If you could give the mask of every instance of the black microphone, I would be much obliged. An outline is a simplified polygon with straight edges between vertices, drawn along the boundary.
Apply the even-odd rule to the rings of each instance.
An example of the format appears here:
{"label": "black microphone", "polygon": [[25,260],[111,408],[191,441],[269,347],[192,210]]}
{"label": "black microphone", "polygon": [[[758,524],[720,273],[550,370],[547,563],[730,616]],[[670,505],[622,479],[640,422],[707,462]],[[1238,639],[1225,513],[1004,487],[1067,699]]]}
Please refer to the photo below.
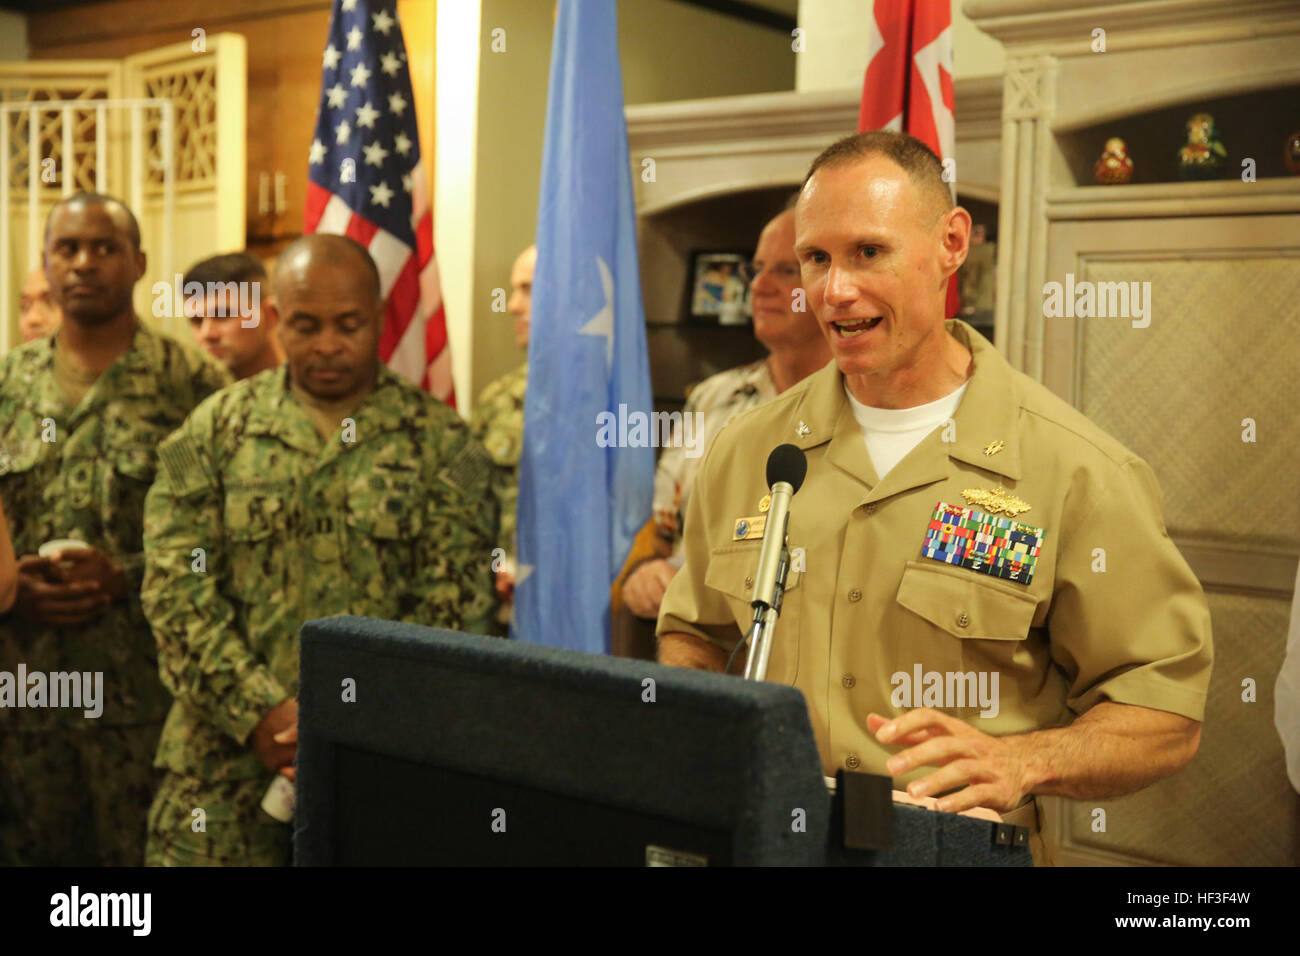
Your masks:
{"label": "black microphone", "polygon": [[758,622],[769,608],[779,614],[790,557],[785,547],[791,499],[801,486],[806,476],[807,464],[805,453],[795,445],[786,443],[776,447],[769,456],[766,467],[766,477],[769,488],[770,502],[754,585],[754,621]]}

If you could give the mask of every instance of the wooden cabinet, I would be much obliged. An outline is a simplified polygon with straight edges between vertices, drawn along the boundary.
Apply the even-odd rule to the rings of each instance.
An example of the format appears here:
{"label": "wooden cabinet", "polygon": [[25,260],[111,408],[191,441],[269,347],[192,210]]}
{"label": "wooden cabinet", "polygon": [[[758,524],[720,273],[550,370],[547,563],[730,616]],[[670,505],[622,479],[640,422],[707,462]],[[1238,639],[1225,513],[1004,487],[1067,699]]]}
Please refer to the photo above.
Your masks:
{"label": "wooden cabinet", "polygon": [[[1006,65],[997,325],[1000,347],[1017,367],[1042,381],[1150,464],[1162,488],[1167,529],[1205,588],[1212,620],[1215,658],[1197,757],[1185,771],[1121,800],[1047,801],[1047,836],[1064,864],[1295,865],[1300,837],[1300,803],[1286,776],[1283,749],[1273,719],[1275,681],[1282,661],[1300,543],[1300,505],[1294,493],[1300,458],[1292,433],[1300,391],[1300,178],[1283,177],[1282,142],[1298,121],[1300,6],[1268,0],[1179,0],[1110,4],[1103,19],[1083,0],[1037,0],[1032,18],[1024,0],[968,0],[967,15],[1006,45]],[[1223,181],[1179,183],[1175,163],[1186,117],[1202,111],[1215,115],[1229,155]],[[1138,171],[1130,185],[1091,186],[1092,163],[1111,134],[1127,139]],[[1058,314],[1049,283],[1078,289],[1089,315]],[[1108,573],[1122,573],[1123,554],[1110,554]],[[1107,31],[1105,52],[1095,48],[1095,27]]]}
{"label": "wooden cabinet", "polygon": [[268,258],[302,232],[307,184],[307,155],[314,131],[321,81],[321,56],[328,32],[329,8],[317,11],[287,13],[246,22],[237,28],[248,38],[247,243],[256,253]]}

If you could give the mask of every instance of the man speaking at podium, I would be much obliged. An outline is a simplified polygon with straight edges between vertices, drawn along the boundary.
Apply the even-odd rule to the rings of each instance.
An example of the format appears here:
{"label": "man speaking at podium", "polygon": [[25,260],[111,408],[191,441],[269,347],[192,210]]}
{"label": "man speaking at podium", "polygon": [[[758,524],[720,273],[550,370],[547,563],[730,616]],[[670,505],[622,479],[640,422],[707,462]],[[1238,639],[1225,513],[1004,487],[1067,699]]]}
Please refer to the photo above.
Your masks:
{"label": "man speaking at podium", "polygon": [[869,132],[839,140],[813,162],[796,207],[796,250],[809,299],[835,360],[770,403],[739,417],[720,432],[700,465],[684,524],[685,565],[665,594],[657,629],[661,663],[720,671],[748,627],[766,494],[764,463],[775,444],[791,442],[807,454],[808,475],[790,505],[791,570],[772,644],[768,678],[803,691],[826,775],[840,768],[889,775],[914,797],[941,797],[941,811],[986,806],[1031,829],[1036,862],[1048,862],[1033,795],[1101,800],[1131,793],[1183,768],[1197,751],[1212,658],[1209,612],[1199,584],[1165,531],[1159,490],[1150,467],[1048,390],[1012,368],[987,340],[961,321],[944,321],[945,289],[967,255],[971,218],[953,203],[938,159],[921,142],[899,133]]}

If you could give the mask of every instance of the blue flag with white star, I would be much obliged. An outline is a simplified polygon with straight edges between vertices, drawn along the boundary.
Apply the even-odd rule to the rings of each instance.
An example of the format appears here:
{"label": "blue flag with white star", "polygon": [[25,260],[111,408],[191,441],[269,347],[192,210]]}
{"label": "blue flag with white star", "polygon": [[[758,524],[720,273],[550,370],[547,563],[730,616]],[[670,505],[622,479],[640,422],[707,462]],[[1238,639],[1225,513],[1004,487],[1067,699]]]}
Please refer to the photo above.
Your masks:
{"label": "blue flag with white star", "polygon": [[610,589],[639,530],[651,514],[655,454],[643,430],[609,425],[653,413],[636,244],[636,226],[618,50],[615,5],[607,0],[559,0],[553,43],[537,234],[538,257],[533,281],[528,376],[518,509],[518,562],[513,636],[533,642],[595,652],[609,651]]}

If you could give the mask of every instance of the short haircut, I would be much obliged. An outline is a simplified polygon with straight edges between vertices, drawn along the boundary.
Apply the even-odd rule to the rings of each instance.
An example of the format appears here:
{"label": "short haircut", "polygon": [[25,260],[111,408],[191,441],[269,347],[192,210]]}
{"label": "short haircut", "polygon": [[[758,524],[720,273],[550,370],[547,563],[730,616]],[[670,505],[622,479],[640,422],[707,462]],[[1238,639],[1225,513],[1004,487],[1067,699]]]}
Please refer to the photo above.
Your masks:
{"label": "short haircut", "polygon": [[954,203],[948,183],[944,181],[944,168],[941,160],[925,143],[905,133],[883,130],[874,130],[843,137],[828,147],[814,159],[803,182],[804,187],[821,168],[840,166],[878,156],[885,156],[903,169],[917,186],[935,200],[941,214],[954,207]]}
{"label": "short haircut", "polygon": [[77,202],[88,205],[106,205],[113,204],[121,208],[126,217],[126,232],[137,253],[141,248],[141,234],[137,219],[129,207],[121,200],[113,196],[97,193],[80,191],[59,200],[51,209],[46,222],[45,241],[48,242],[50,225],[54,212],[61,207]]}
{"label": "short haircut", "polygon": [[282,251],[275,267],[276,289],[278,293],[280,275],[290,257],[302,249],[332,265],[339,265],[349,256],[364,264],[372,288],[375,301],[382,302],[383,297],[381,280],[377,266],[366,248],[350,237],[336,234],[315,233],[302,236],[295,240]]}
{"label": "short haircut", "polygon": [[253,282],[265,283],[268,277],[265,267],[259,258],[249,252],[238,252],[209,257],[193,264],[184,276],[182,285],[188,285],[193,282],[206,286],[210,283]]}

